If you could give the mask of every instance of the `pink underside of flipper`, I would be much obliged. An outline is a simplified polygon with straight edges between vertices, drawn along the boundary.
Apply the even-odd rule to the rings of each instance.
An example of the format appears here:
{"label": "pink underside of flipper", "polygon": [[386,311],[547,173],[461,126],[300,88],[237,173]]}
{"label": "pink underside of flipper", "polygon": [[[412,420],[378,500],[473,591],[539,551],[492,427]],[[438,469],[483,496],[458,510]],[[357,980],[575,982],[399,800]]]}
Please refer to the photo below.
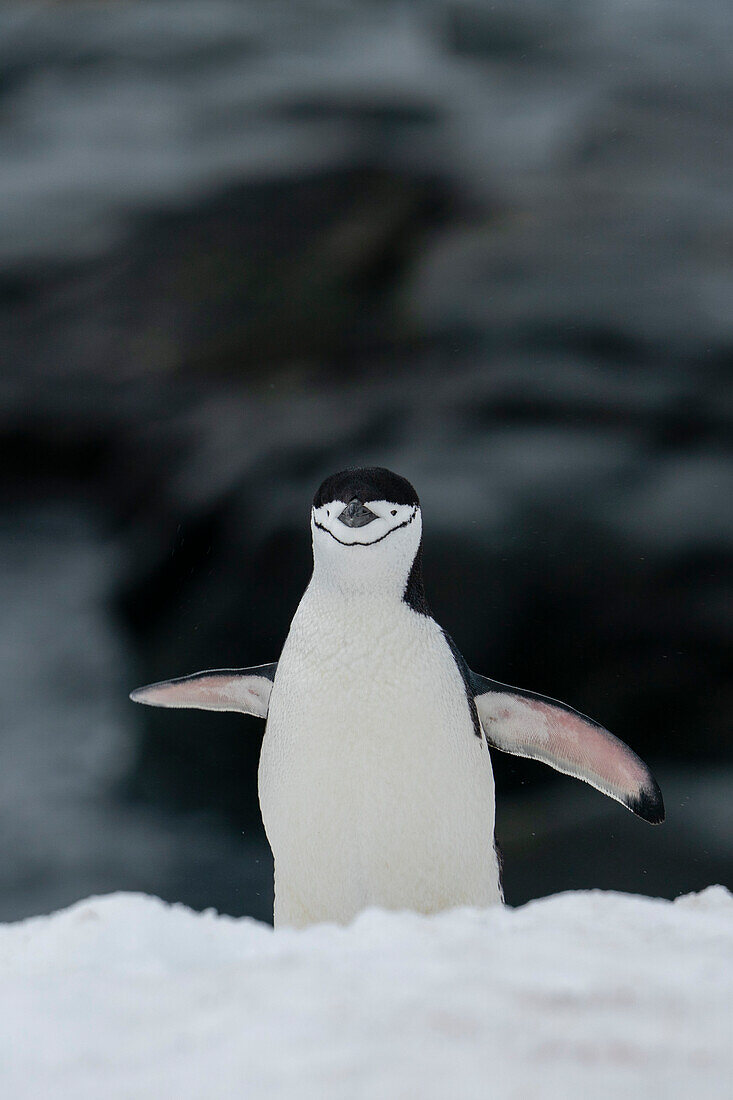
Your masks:
{"label": "pink underside of flipper", "polygon": [[542,701],[509,693],[491,691],[476,697],[477,710],[489,743],[506,752],[539,760],[565,773],[584,780],[627,805],[636,801],[649,784],[650,776],[648,769],[630,748],[607,731],[574,712]]}
{"label": "pink underside of flipper", "polygon": [[266,716],[272,684],[265,676],[239,676],[228,674],[201,674],[142,687],[131,693],[131,697],[134,701],[154,706],[243,712],[262,717]]}

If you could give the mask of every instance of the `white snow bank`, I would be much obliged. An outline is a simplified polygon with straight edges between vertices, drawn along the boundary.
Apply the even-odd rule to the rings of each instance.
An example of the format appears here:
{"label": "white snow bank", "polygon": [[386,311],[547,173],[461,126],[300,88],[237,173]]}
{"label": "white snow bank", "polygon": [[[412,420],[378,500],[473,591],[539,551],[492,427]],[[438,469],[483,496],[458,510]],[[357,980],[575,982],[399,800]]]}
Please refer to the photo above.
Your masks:
{"label": "white snow bank", "polygon": [[448,1098],[613,1097],[644,1094],[666,1097],[722,1097],[733,1079],[733,895],[719,886],[674,902],[598,892],[557,895],[514,910],[458,910],[434,917],[368,910],[347,930],[325,925],[302,931],[276,931],[250,920],[200,914],[141,895],[119,894],[84,901],[61,913],[0,927],[0,1095],[6,1100],[115,1100],[226,1100]]}

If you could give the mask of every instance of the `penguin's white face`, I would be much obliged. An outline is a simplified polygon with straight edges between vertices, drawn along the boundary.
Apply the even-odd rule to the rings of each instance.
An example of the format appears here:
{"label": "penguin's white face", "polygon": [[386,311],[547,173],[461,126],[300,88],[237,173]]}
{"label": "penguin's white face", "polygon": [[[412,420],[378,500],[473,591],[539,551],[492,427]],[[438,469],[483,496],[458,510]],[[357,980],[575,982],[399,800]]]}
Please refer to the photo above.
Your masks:
{"label": "penguin's white face", "polygon": [[412,486],[402,478],[386,470],[371,468],[362,470],[345,471],[326,480],[317,492],[312,509],[314,576],[333,582],[343,591],[384,592],[388,589],[401,598],[421,541],[422,526],[419,502]]}
{"label": "penguin's white face", "polygon": [[354,499],[350,501],[335,499],[312,510],[314,539],[320,531],[343,546],[373,545],[414,522],[419,512],[419,506],[400,504],[386,500],[370,500],[363,503]]}

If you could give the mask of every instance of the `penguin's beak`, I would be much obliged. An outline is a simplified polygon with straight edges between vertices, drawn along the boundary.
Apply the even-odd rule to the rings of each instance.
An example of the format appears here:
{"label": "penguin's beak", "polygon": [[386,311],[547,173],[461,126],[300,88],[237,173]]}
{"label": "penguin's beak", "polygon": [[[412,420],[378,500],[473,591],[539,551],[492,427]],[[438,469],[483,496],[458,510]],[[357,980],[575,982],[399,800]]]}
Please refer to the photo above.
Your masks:
{"label": "penguin's beak", "polygon": [[379,517],[356,498],[353,498],[338,517],[340,521],[350,528],[359,528],[368,524]]}

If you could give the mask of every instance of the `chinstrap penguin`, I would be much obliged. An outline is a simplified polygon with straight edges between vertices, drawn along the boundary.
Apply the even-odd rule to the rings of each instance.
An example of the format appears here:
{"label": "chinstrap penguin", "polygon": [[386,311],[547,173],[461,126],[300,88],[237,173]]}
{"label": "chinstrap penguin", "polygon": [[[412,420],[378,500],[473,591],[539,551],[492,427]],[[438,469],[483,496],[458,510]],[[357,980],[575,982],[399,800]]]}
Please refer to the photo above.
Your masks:
{"label": "chinstrap penguin", "polygon": [[661,791],[647,767],[631,749],[594,721],[556,700],[498,683],[471,671],[453,641],[431,616],[425,598],[422,574],[422,519],[418,495],[407,480],[381,467],[342,471],[326,479],[315,494],[311,515],[314,567],[278,661],[250,668],[207,671],[137,689],[130,698],[149,705],[244,712],[267,718],[259,769],[259,794],[264,826],[275,858],[275,926],[301,926],[320,921],[348,922],[367,905],[431,913],[459,905],[483,906],[501,901],[500,871],[494,843],[494,784],[489,747],[542,761],[599,789],[653,824],[665,818]]}

